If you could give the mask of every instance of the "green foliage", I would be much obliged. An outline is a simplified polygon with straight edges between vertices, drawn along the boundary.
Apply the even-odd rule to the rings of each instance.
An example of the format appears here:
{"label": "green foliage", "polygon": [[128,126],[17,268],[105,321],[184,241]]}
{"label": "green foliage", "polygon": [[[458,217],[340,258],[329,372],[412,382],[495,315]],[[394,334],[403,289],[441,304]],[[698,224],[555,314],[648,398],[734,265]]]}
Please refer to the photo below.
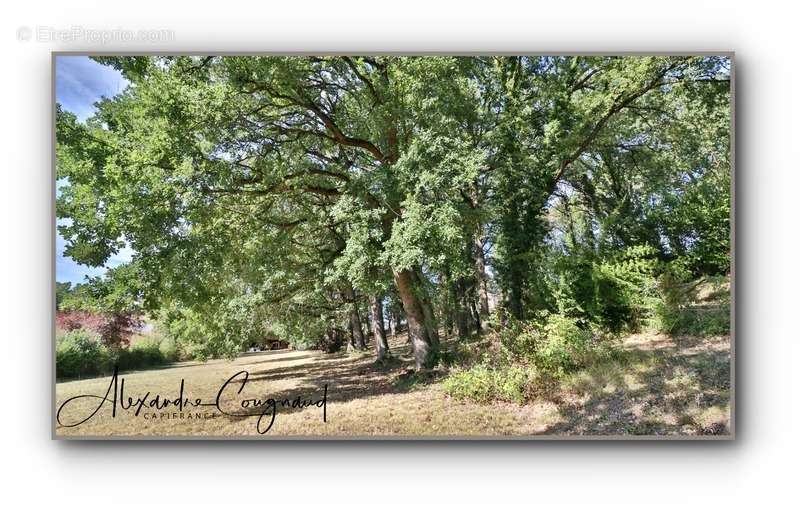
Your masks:
{"label": "green foliage", "polygon": [[647,246],[631,246],[604,259],[575,255],[565,256],[558,261],[556,268],[559,276],[554,288],[556,304],[559,312],[569,316],[585,326],[590,324],[617,335],[624,330],[637,331],[641,328],[650,326],[654,317],[653,308],[658,299],[657,278],[660,264],[654,248]]}
{"label": "green foliage", "polygon": [[109,347],[103,344],[99,335],[83,330],[73,330],[60,335],[56,340],[56,375],[59,379],[68,378],[87,378],[111,373],[116,365],[120,371],[147,369],[151,367],[165,365],[185,357],[179,345],[169,337],[151,336],[139,338],[129,347]]}
{"label": "green foliage", "polygon": [[[655,307],[657,318],[656,329],[672,335],[689,335],[700,336],[729,334],[731,325],[730,296],[728,284],[729,280],[725,277],[714,277],[692,280],[685,266],[671,265],[659,279],[659,298]],[[701,299],[700,291],[707,292]]]}
{"label": "green foliage", "polygon": [[590,350],[592,335],[590,330],[580,328],[574,320],[562,314],[542,314],[539,319],[525,322],[510,320],[508,324],[499,329],[497,334],[500,344],[501,353],[509,363],[521,363],[533,365],[538,370],[551,376],[560,376],[581,366]]}
{"label": "green foliage", "polygon": [[228,341],[217,338],[214,332],[219,331],[215,321],[204,318],[202,314],[195,310],[185,309],[176,309],[164,315],[166,323],[165,330],[168,338],[180,343],[187,351],[188,355],[193,359],[204,361],[212,357],[230,355],[239,352],[241,343],[235,346],[225,345]]}
{"label": "green foliage", "polygon": [[67,331],[56,340],[56,377],[71,378],[81,378],[100,374],[106,372],[111,365],[112,359],[108,350],[102,345],[98,336],[81,330]]}
{"label": "green foliage", "polygon": [[595,265],[593,272],[596,292],[597,308],[596,319],[602,327],[614,333],[618,333],[625,329],[636,332],[643,327],[651,326],[654,317],[653,306],[657,299],[656,281],[659,265],[655,249],[649,246],[632,246],[608,260]]}
{"label": "green foliage", "polygon": [[467,399],[478,402],[488,402],[496,400],[523,404],[528,398],[528,387],[537,380],[537,375],[533,369],[517,366],[510,366],[495,368],[482,364],[466,369],[453,370],[443,383],[443,387],[448,394],[457,399]]}
{"label": "green foliage", "polygon": [[579,368],[584,362],[589,354],[592,336],[591,331],[579,328],[575,321],[563,315],[555,314],[548,316],[539,331],[540,339],[534,354],[534,363],[537,368],[555,376],[559,376]]}
{"label": "green foliage", "polygon": [[159,351],[165,362],[175,362],[181,360],[181,350],[177,342],[172,337],[163,337],[158,345]]}
{"label": "green foliage", "polygon": [[662,330],[673,335],[684,335],[701,336],[724,335],[729,334],[731,329],[730,306],[725,307],[695,307],[679,310],[665,310],[661,315]]}
{"label": "green foliage", "polygon": [[[526,321],[506,347],[514,356],[529,356],[548,373],[576,367],[589,331],[621,333],[675,317],[671,303],[662,304],[656,281],[662,265],[682,263],[693,279],[730,272],[729,60],[724,57],[285,57],[156,56],[97,59],[121,71],[134,84],[115,97],[99,101],[97,114],[84,123],[58,106],[56,117],[59,234],[67,241],[66,254],[82,264],[100,266],[126,245],[135,251],[133,261],[84,286],[57,290],[58,306],[130,315],[156,314],[177,347],[199,359],[234,356],[248,344],[272,335],[306,349],[338,335],[347,323],[348,292],[386,293],[399,272],[415,272],[411,292],[428,312],[453,318],[471,310],[480,285],[501,291],[511,319]],[[476,249],[487,255],[479,269]],[[491,282],[479,277],[489,267]]]}
{"label": "green foliage", "polygon": [[564,315],[543,313],[534,321],[521,322],[502,314],[496,317],[493,325],[497,331],[497,343],[495,347],[483,351],[476,364],[456,367],[444,382],[444,388],[452,397],[483,402],[495,400],[523,403],[539,392],[545,391],[552,382],[584,366],[595,354],[593,337],[590,331],[579,327],[575,321]]}
{"label": "green foliage", "polygon": [[143,369],[166,364],[170,362],[167,356],[163,354],[160,348],[162,341],[160,338],[148,337],[137,339],[129,348],[115,350],[112,354],[112,358],[120,370],[130,370]]}
{"label": "green foliage", "polygon": [[71,282],[56,282],[55,285],[56,309],[58,310],[61,306],[66,296],[71,292],[72,288]]}

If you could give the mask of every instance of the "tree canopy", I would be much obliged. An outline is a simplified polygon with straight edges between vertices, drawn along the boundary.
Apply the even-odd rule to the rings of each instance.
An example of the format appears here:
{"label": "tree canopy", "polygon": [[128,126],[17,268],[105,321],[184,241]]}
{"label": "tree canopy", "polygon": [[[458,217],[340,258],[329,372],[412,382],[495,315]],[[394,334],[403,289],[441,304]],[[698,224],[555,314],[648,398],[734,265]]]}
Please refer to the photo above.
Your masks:
{"label": "tree canopy", "polygon": [[726,274],[730,267],[730,61],[723,57],[372,57],[178,56],[173,57],[103,57],[96,60],[119,69],[132,84],[121,94],[98,102],[96,115],[83,123],[59,107],[57,114],[57,177],[66,179],[56,205],[69,256],[82,264],[99,266],[127,243],[136,253],[121,278],[144,309],[160,316],[175,331],[213,355],[234,354],[253,335],[267,331],[293,342],[314,345],[337,329],[360,327],[368,304],[379,359],[387,353],[383,311],[405,318],[418,369],[432,364],[442,331],[479,332],[489,314],[499,308],[515,319],[531,318],[542,310],[609,315],[609,297],[602,294],[601,269],[636,257],[680,266],[689,275]]}

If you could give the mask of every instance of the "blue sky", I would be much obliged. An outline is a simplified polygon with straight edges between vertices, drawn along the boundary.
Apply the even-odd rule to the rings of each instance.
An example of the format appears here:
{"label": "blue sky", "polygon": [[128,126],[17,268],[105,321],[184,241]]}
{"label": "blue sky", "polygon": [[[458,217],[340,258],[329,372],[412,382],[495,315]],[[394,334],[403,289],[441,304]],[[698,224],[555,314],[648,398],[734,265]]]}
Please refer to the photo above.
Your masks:
{"label": "blue sky", "polygon": [[[56,62],[56,100],[65,109],[75,114],[81,122],[93,115],[96,109],[94,104],[103,97],[112,97],[124,90],[128,84],[127,80],[115,69],[101,65],[83,56],[58,56]],[[129,261],[134,251],[126,247],[107,261],[104,267],[94,268],[78,264],[64,255],[66,241],[57,232],[56,237],[56,279],[60,282],[80,283],[85,281],[86,276],[102,275],[107,269]],[[57,187],[63,186],[66,181],[58,181]],[[58,220],[57,225],[65,221]]]}

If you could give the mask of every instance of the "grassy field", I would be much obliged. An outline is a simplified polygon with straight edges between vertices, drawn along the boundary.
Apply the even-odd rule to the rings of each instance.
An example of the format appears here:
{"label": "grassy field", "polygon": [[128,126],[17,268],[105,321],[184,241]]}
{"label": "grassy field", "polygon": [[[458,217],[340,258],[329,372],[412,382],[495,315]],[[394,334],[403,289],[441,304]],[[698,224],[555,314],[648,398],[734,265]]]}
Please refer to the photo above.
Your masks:
{"label": "grassy field", "polygon": [[[182,418],[176,405],[158,410],[144,406],[136,417],[134,407],[125,411],[118,406],[115,419],[109,401],[87,422],[71,428],[57,426],[56,434],[63,437],[123,435],[180,436],[508,436],[575,435],[725,435],[730,431],[730,337],[679,338],[656,334],[636,334],[621,341],[623,362],[598,363],[568,377],[550,397],[521,406],[508,403],[480,404],[450,399],[440,385],[447,371],[438,371],[421,378],[410,373],[412,363],[402,337],[392,342],[392,352],[401,358],[390,366],[376,370],[371,353],[326,355],[316,351],[274,351],[244,355],[233,361],[216,360],[205,363],[181,363],[164,369],[120,374],[119,383],[125,378],[124,397],[136,398],[150,392],[146,404],[159,393],[161,400],[177,398],[182,378],[185,384],[183,398],[213,404],[221,386],[237,372],[246,371],[250,374],[240,396],[236,394],[241,382],[229,386],[219,403],[226,412],[256,414],[243,417],[221,415],[214,406],[186,407]],[[257,398],[321,400],[326,383],[328,388],[325,408],[327,421],[323,423],[323,409],[313,405],[301,410],[277,405],[273,424],[266,435],[258,435],[256,421],[264,406],[240,405],[243,399]],[[111,377],[57,383],[56,408],[69,398],[80,395],[106,396]],[[101,403],[97,397],[73,400],[61,415],[66,425],[90,414]]]}

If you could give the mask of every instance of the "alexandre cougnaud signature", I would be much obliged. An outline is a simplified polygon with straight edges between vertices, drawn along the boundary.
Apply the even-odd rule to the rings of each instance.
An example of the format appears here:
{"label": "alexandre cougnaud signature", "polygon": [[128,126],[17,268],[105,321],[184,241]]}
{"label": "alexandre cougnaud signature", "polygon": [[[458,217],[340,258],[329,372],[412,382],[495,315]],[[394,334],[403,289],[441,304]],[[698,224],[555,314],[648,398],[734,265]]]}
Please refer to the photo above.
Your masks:
{"label": "alexandre cougnaud signature", "polygon": [[[246,371],[238,372],[225,381],[218,391],[214,402],[205,402],[200,398],[189,398],[184,396],[185,380],[181,379],[178,396],[170,397],[148,391],[142,395],[134,397],[125,395],[125,378],[119,379],[116,367],[105,395],[78,395],[65,400],[59,407],[56,414],[58,425],[65,428],[76,427],[88,421],[100,412],[104,407],[111,410],[112,417],[116,417],[118,409],[132,412],[135,417],[170,408],[176,408],[181,412],[210,407],[220,414],[231,417],[257,417],[255,428],[259,434],[265,434],[271,429],[275,421],[278,408],[300,410],[311,407],[322,408],[323,422],[327,422],[327,384],[323,385],[321,398],[317,400],[299,397],[279,399],[273,398],[248,398],[244,392],[250,374]],[[237,404],[243,411],[235,412],[227,410],[223,407],[224,401],[232,399],[239,400]],[[97,401],[83,402],[76,402],[83,399]]]}

